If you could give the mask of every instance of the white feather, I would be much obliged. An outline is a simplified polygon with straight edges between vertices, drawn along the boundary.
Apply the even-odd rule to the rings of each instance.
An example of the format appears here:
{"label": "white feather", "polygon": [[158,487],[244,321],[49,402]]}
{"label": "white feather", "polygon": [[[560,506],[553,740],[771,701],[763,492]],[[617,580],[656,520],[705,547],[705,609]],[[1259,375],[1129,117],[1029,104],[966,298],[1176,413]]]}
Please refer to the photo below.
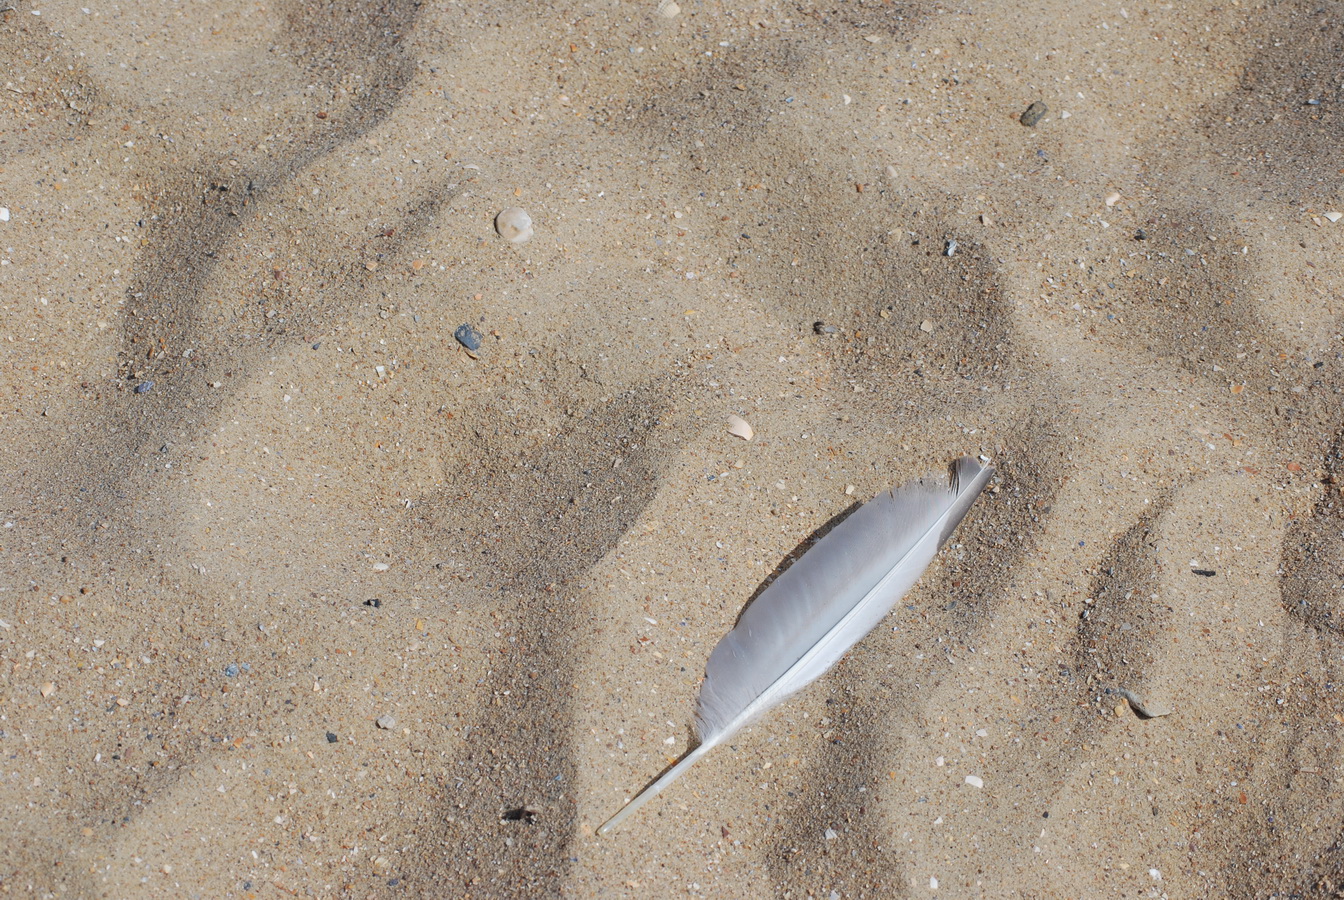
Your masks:
{"label": "white feather", "polygon": [[696,719],[701,743],[653,782],[598,830],[602,835],[608,832],[683,773],[696,760],[768,710],[821,676],[882,620],[898,600],[911,589],[994,473],[967,457],[953,463],[950,482],[920,480],[878,496],[837,525],[758,596],[709,656]]}

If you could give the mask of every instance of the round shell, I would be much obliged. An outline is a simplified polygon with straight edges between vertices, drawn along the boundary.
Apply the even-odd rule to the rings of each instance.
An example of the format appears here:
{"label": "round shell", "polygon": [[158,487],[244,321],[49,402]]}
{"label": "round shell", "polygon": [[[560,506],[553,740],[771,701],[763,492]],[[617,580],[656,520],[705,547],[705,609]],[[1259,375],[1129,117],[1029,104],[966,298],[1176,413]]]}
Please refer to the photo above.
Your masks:
{"label": "round shell", "polygon": [[511,243],[520,244],[530,239],[533,235],[533,226],[532,219],[524,209],[512,207],[503,210],[497,214],[495,221],[495,227],[500,236]]}

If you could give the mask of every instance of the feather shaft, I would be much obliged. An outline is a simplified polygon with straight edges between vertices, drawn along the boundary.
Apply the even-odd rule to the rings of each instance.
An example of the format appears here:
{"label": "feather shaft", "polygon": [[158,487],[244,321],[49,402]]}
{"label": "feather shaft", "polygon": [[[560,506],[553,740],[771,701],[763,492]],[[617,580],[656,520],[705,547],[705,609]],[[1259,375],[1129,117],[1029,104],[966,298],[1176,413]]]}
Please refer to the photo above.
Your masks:
{"label": "feather shaft", "polygon": [[702,743],[686,754],[674,765],[653,782],[646,787],[627,804],[598,829],[598,835],[605,835],[620,825],[624,820],[657,795],[680,776],[720,741]]}

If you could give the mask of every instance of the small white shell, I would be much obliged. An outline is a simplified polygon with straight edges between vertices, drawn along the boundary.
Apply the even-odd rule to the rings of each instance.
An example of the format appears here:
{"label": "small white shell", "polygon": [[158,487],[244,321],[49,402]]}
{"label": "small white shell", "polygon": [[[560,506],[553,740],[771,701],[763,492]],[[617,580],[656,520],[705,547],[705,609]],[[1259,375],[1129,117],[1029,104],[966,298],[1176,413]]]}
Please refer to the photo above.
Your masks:
{"label": "small white shell", "polygon": [[656,10],[657,14],[664,18],[670,19],[675,17],[680,13],[681,9],[679,5],[673,0],[660,0]]}
{"label": "small white shell", "polygon": [[517,207],[511,207],[503,210],[497,214],[495,221],[495,227],[500,236],[510,243],[519,244],[527,241],[534,235],[532,219],[525,210]]}
{"label": "small white shell", "polygon": [[736,415],[728,415],[728,432],[747,441],[751,441],[754,436],[754,430],[750,424],[744,419]]}
{"label": "small white shell", "polygon": [[1332,223],[1338,223],[1344,215],[1336,211],[1332,211],[1322,214]]}

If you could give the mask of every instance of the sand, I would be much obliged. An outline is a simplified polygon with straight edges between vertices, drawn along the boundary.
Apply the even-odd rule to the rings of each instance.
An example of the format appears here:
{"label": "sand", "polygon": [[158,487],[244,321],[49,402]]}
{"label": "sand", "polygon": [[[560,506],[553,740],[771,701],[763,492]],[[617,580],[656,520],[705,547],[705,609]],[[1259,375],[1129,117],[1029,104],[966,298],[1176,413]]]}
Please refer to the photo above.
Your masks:
{"label": "sand", "polygon": [[[434,2],[78,3],[13,0],[0,20],[0,500],[0,894],[43,897],[1335,897],[1344,889],[1344,600],[1343,226],[1324,214],[1344,210],[1344,3],[712,2],[685,1],[669,19],[652,0],[563,4]],[[853,504],[965,455],[992,458],[999,474],[915,590],[825,678],[723,746],[609,838],[594,829],[691,744],[696,693],[709,651],[775,571]],[[534,219],[534,238],[512,245],[494,233],[494,215],[517,205]],[[466,323],[484,339],[472,356],[453,337]],[[750,443],[727,432],[730,414],[752,423]],[[1018,118],[1036,101],[1049,110],[1033,127]],[[1142,719],[1123,692],[1168,715]]]}

